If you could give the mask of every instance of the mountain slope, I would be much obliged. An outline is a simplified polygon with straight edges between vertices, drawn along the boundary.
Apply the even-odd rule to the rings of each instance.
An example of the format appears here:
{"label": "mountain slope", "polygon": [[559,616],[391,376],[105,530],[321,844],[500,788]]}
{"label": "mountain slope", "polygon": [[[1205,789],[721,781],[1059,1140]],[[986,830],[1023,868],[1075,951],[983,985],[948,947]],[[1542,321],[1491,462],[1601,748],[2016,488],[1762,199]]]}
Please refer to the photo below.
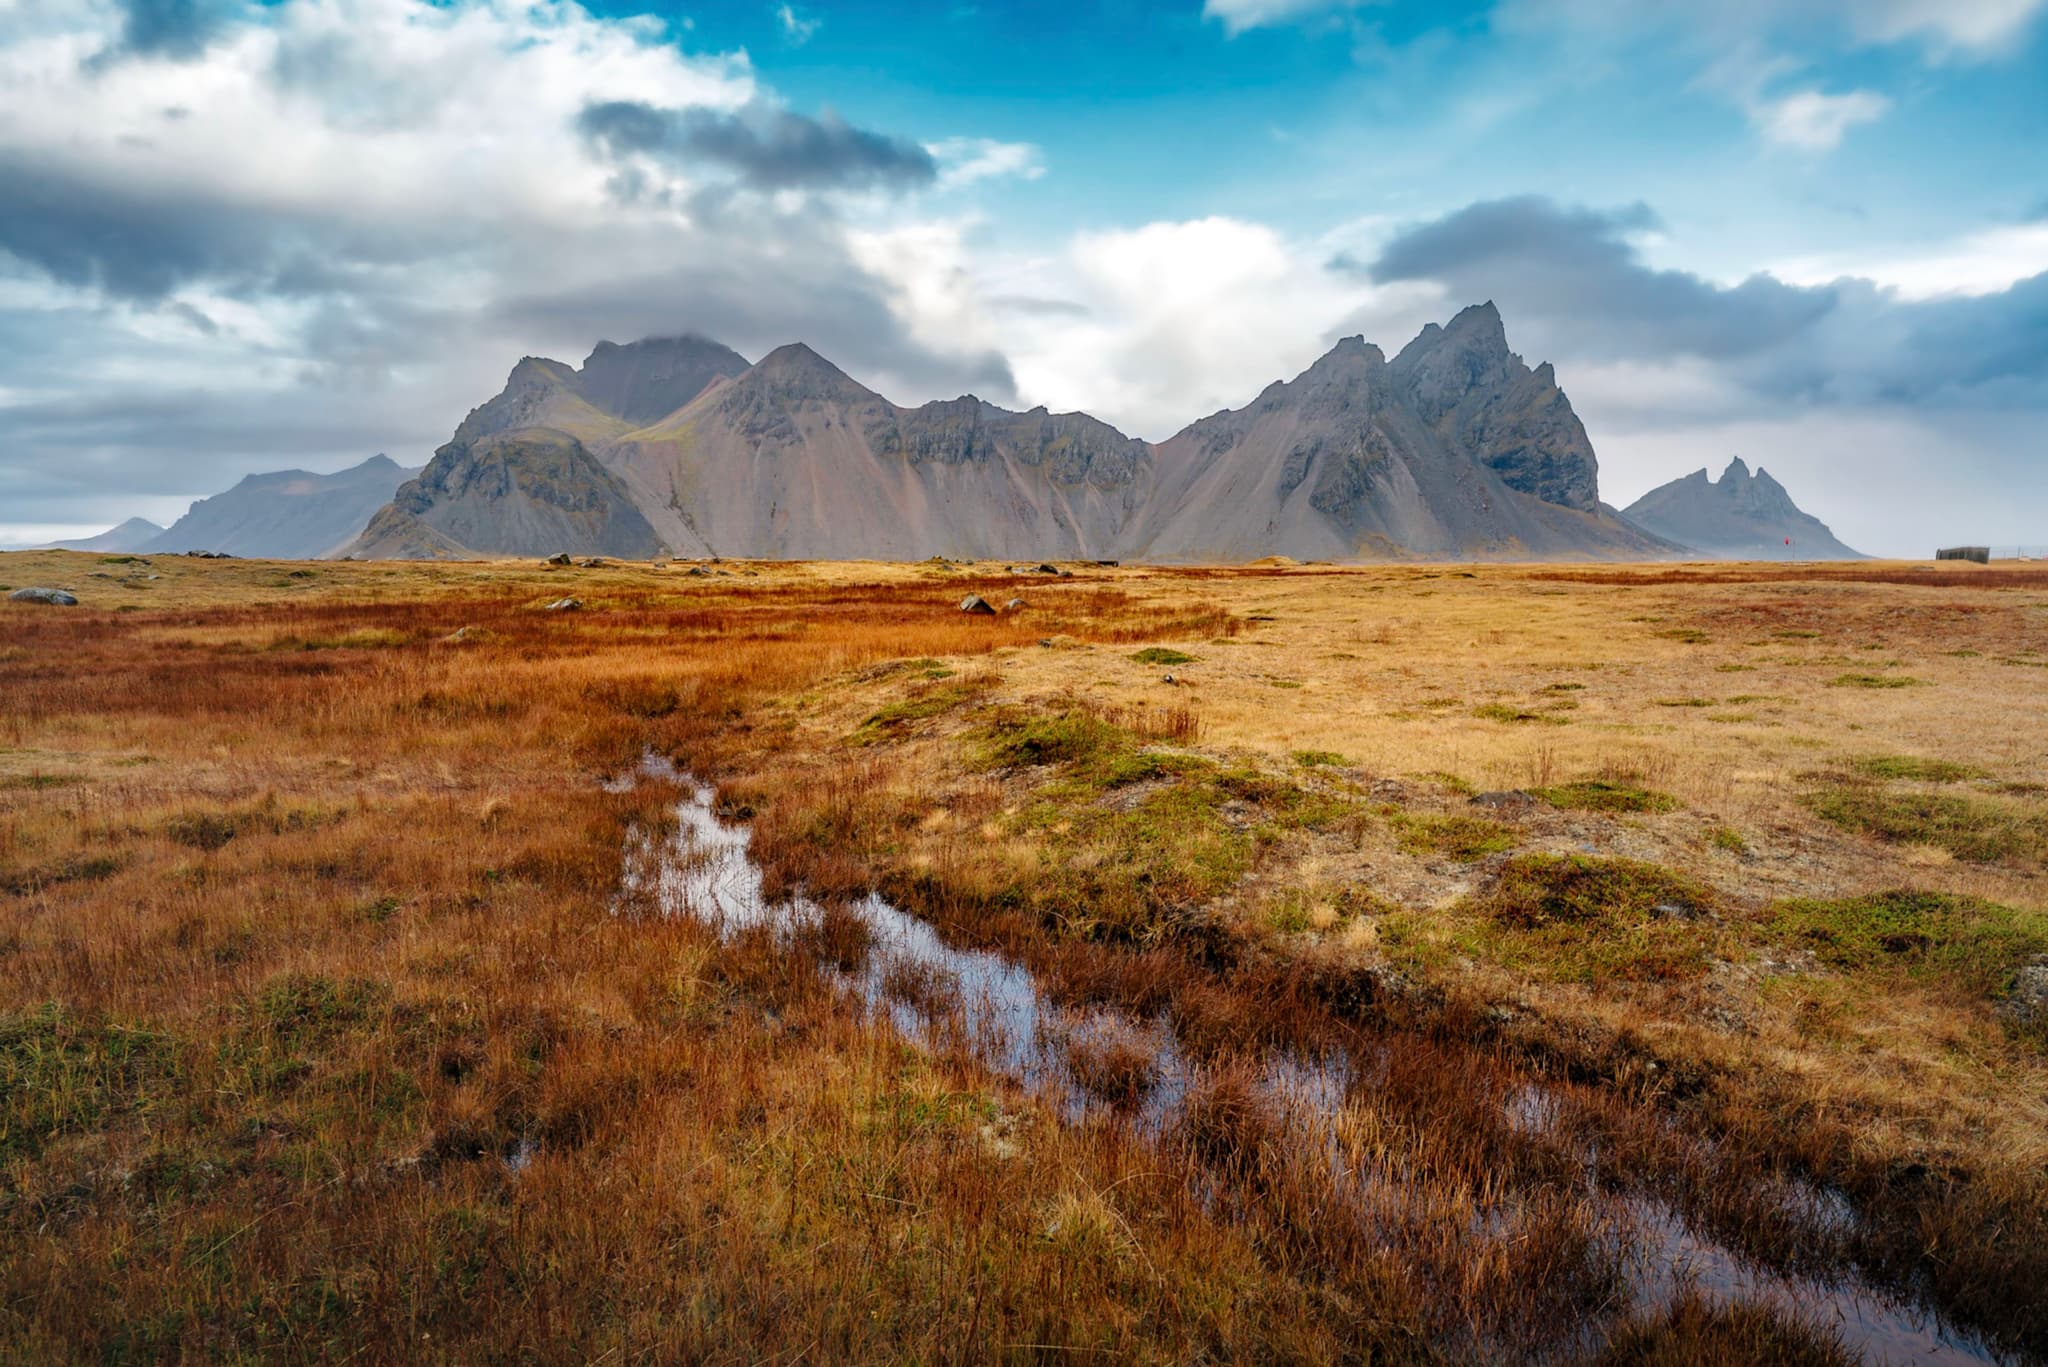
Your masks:
{"label": "mountain slope", "polygon": [[744,357],[704,338],[651,339],[623,346],[601,341],[580,370],[545,358],[524,357],[513,369],[502,392],[472,411],[418,477],[401,487],[348,550],[367,558],[467,558],[481,555],[550,554],[560,551],[638,558],[658,554],[664,547],[632,493],[593,453],[655,418],[662,417],[748,368]]}
{"label": "mountain slope", "polygon": [[372,558],[464,558],[481,545],[500,555],[549,555],[565,548],[625,558],[649,558],[659,553],[662,546],[626,491],[573,435],[550,428],[528,428],[445,444],[419,478],[406,483],[364,531],[351,553]]}
{"label": "mountain slope", "polygon": [[1652,490],[1622,512],[1624,516],[1653,533],[1679,541],[1712,558],[1790,560],[1860,559],[1866,557],[1837,540],[1826,525],[1797,507],[1781,484],[1760,468],[1753,473],[1739,457],[1732,460],[1717,483],[1705,468]]}
{"label": "mountain slope", "polygon": [[352,468],[327,475],[291,470],[248,476],[224,493],[198,501],[168,529],[136,549],[156,553],[208,550],[255,558],[315,558],[333,554],[359,534],[408,477],[416,473],[380,454]]}
{"label": "mountain slope", "polygon": [[696,553],[824,558],[1027,557],[1114,555],[1134,514],[1150,459],[1146,446],[1083,414],[1012,413],[970,396],[904,410],[866,389],[804,345],[779,348],[738,379],[712,388],[674,416],[611,444],[601,456],[633,490],[663,539],[674,549]]}
{"label": "mountain slope", "polygon": [[1294,381],[1272,385],[1249,407],[1208,417],[1155,447],[1082,413],[1011,412],[971,396],[906,409],[888,402],[800,343],[780,348],[753,366],[702,338],[601,345],[580,370],[536,357],[522,360],[499,395],[472,412],[420,479],[405,488],[354,549],[368,556],[654,552],[814,558],[1125,557],[1189,561],[1248,559],[1275,553],[1304,558],[1643,558],[1678,551],[1600,504],[1593,448],[1548,364],[1532,370],[1508,349],[1499,313],[1487,303],[1427,329],[1392,361],[1359,338],[1346,339]]}
{"label": "mountain slope", "polygon": [[1151,497],[1136,554],[1156,560],[1235,560],[1282,552],[1296,558],[1349,559],[1407,555],[1449,558],[1655,557],[1674,550],[1601,510],[1592,447],[1547,365],[1532,372],[1508,350],[1498,313],[1489,303],[1465,310],[1446,329],[1431,325],[1391,362],[1361,338],[1346,338],[1295,380],[1270,386],[1249,406],[1200,420],[1156,449],[1162,479]]}
{"label": "mountain slope", "polygon": [[165,532],[164,528],[143,518],[135,517],[94,536],[51,543],[40,549],[56,549],[98,552],[136,552]]}

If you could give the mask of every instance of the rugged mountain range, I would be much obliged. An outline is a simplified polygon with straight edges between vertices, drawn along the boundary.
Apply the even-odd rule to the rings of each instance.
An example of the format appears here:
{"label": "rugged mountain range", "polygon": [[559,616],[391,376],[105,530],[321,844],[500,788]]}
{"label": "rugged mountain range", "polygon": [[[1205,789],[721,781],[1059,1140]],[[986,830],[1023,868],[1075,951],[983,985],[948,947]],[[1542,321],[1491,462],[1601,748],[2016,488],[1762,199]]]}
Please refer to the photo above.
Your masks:
{"label": "rugged mountain range", "polygon": [[164,533],[166,529],[144,518],[133,517],[106,531],[90,537],[53,542],[37,549],[55,549],[94,552],[136,552]]}
{"label": "rugged mountain range", "polygon": [[1654,489],[1624,510],[1624,516],[1652,533],[1684,544],[1712,558],[1754,560],[1822,560],[1866,558],[1837,540],[1826,525],[1798,508],[1782,485],[1761,468],[1753,473],[1740,457],[1733,459],[1717,482],[1703,469]]}
{"label": "rugged mountain range", "polygon": [[1679,550],[1600,505],[1593,448],[1547,364],[1532,370],[1509,350],[1499,313],[1487,303],[1427,329],[1391,361],[1361,338],[1347,338],[1295,380],[1270,386],[1247,408],[1214,414],[1155,446],[1080,413],[1010,412],[971,396],[904,409],[871,392],[801,343],[780,348],[752,366],[731,350],[696,337],[600,346],[580,369],[535,357],[520,361],[503,392],[471,414],[418,478],[404,485],[351,549],[370,558],[575,552],[637,557],[659,553],[808,558],[1107,557],[1177,561],[1235,560],[1280,553],[1300,558],[1645,558]]}
{"label": "rugged mountain range", "polygon": [[247,476],[226,492],[196,502],[171,527],[130,550],[153,553],[174,553],[202,550],[255,558],[308,559],[340,554],[364,529],[374,514],[387,503],[404,482],[420,473],[380,454],[348,469],[328,475],[290,470]]}

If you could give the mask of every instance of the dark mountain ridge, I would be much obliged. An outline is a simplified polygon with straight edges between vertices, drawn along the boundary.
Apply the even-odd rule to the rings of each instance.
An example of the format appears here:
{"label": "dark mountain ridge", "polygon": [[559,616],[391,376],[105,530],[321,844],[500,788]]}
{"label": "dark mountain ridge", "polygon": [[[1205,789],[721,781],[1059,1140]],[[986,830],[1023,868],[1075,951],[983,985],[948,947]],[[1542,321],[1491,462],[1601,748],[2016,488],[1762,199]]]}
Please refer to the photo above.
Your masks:
{"label": "dark mountain ridge", "polygon": [[1548,364],[1532,369],[1509,350],[1499,312],[1486,303],[1426,329],[1391,361],[1360,337],[1345,338],[1293,381],[1272,384],[1248,406],[1203,418],[1164,443],[1143,443],[1084,413],[1011,412],[970,395],[907,409],[887,401],[800,342],[776,349],[756,364],[699,337],[600,346],[579,370],[541,357],[521,360],[502,393],[472,412],[424,472],[383,509],[353,549],[371,557],[545,552],[867,558],[1090,556],[1201,562],[1281,554],[1304,558],[1644,558],[1678,550],[1600,505],[1593,447]]}

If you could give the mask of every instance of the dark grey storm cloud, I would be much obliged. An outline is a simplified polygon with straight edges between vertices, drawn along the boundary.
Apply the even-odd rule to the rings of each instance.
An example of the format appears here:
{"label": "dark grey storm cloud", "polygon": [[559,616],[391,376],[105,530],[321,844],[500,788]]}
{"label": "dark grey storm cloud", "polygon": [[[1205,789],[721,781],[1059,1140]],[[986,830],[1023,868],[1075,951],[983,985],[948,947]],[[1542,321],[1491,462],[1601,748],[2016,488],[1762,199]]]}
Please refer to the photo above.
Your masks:
{"label": "dark grey storm cloud", "polygon": [[1908,308],[1905,352],[1923,364],[1887,377],[1889,391],[1905,397],[1923,397],[1930,384],[1948,384],[1975,389],[2040,393],[2048,383],[2048,272],[2017,283],[2004,292],[1984,296],[1930,300]]}
{"label": "dark grey storm cloud", "polygon": [[1752,397],[1785,403],[1950,405],[1965,402],[2048,409],[2048,276],[1977,297],[1911,301],[1866,279],[1846,278],[1818,286],[1794,286],[1761,274],[1727,287],[1687,272],[1654,269],[1643,262],[1627,234],[1657,225],[1655,215],[1643,204],[1608,211],[1563,206],[1539,196],[1481,202],[1400,233],[1367,265],[1339,257],[1330,268],[1382,281],[1434,281],[1456,300],[1496,299],[1517,336],[1556,361],[1701,359]]}
{"label": "dark grey storm cloud", "polygon": [[217,200],[173,190],[157,191],[95,181],[26,157],[0,152],[0,183],[8,188],[0,197],[0,251],[68,285],[97,288],[121,298],[159,298],[193,277],[246,273],[270,255],[269,239]]}
{"label": "dark grey storm cloud", "polygon": [[[1761,274],[1727,289],[1687,272],[1656,270],[1644,265],[1627,235],[1657,226],[1656,214],[1640,203],[1609,212],[1563,206],[1543,197],[1528,196],[1477,203],[1397,236],[1366,269],[1375,281],[1437,280],[1461,297],[1482,298],[1511,293],[1519,309],[1549,314],[1561,328],[1570,317],[1582,320],[1584,336],[1573,340],[1635,354],[1734,357],[1767,349],[1811,326],[1837,305],[1834,290],[1793,287]],[[1496,281],[1512,281],[1511,292]]]}
{"label": "dark grey storm cloud", "polygon": [[712,164],[733,172],[743,183],[760,190],[914,188],[935,182],[938,170],[933,156],[918,144],[852,126],[830,112],[816,119],[785,110],[756,105],[733,114],[701,108],[669,110],[638,102],[618,101],[587,105],[576,120],[579,132],[594,146],[615,159],[639,154],[683,164]]}

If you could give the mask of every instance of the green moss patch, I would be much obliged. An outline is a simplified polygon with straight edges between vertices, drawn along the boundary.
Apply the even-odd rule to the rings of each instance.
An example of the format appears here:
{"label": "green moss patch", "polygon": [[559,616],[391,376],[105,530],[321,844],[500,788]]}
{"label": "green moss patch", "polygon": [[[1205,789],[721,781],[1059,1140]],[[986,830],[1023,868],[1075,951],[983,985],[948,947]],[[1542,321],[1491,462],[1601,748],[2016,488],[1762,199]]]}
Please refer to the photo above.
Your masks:
{"label": "green moss patch", "polygon": [[1773,906],[1768,928],[1781,941],[1811,950],[1824,964],[1848,972],[1878,972],[1947,979],[1972,995],[1995,996],[2008,991],[2019,968],[2037,955],[2048,954],[2048,915],[2017,910],[1980,899],[1933,892],[1895,890],[1842,899],[1784,901]]}
{"label": "green moss patch", "polygon": [[1654,813],[1675,810],[1679,804],[1670,796],[1626,782],[1603,780],[1586,780],[1534,789],[1533,794],[1541,800],[1559,809],[1622,813]]}
{"label": "green moss patch", "polygon": [[1401,813],[1389,818],[1398,842],[1405,851],[1418,857],[1437,856],[1468,862],[1511,850],[1519,841],[1518,833],[1511,827],[1483,818],[1457,814],[1415,814]]}
{"label": "green moss patch", "polygon": [[1848,784],[1808,794],[1804,800],[1818,816],[1832,824],[1889,842],[1924,844],[1944,849],[1956,858],[1971,862],[2034,862],[2048,854],[2048,817],[2030,807],[1997,799],[1919,791],[1898,791],[1872,785]]}
{"label": "green moss patch", "polygon": [[1556,924],[1611,927],[1660,915],[1693,918],[1706,914],[1713,905],[1712,895],[1701,885],[1678,872],[1640,861],[1579,856],[1528,855],[1509,860],[1498,881],[1482,900],[1482,908],[1498,923],[1517,929],[1534,929]]}
{"label": "green moss patch", "polygon": [[1914,756],[1879,755],[1855,758],[1850,766],[1860,774],[1873,779],[1943,783],[1956,783],[1982,776],[1983,771],[1974,767],[1948,761]]}

